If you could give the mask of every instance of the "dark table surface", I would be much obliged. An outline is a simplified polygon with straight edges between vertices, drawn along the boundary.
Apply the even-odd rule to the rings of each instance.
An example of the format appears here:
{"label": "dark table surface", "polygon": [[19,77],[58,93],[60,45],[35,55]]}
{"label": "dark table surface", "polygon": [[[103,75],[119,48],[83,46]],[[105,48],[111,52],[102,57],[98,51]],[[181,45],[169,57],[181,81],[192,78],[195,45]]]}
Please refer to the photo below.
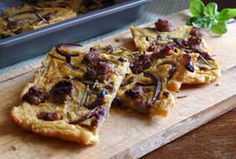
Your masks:
{"label": "dark table surface", "polygon": [[222,116],[203,126],[193,131],[162,147],[154,151],[143,157],[143,159],[236,159],[236,108],[234,110]]}

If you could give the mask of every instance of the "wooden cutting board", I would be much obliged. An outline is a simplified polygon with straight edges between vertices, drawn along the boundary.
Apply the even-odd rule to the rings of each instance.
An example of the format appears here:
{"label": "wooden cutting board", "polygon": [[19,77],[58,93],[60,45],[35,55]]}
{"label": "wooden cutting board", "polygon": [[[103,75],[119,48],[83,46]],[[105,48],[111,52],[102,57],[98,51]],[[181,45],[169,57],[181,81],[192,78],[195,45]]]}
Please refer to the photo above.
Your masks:
{"label": "wooden cutting board", "polygon": [[[78,144],[40,136],[21,129],[13,122],[10,116],[10,111],[12,106],[16,105],[19,100],[19,95],[21,90],[28,81],[32,78],[33,70],[41,61],[34,63],[34,67],[31,65],[19,71],[14,72],[8,76],[4,77],[4,81],[0,82],[0,158],[5,159],[27,159],[31,158],[38,159],[55,159],[59,158],[68,159],[87,159],[126,158],[128,159],[140,157],[157,148],[208,122],[209,121],[229,111],[236,107],[236,25],[235,23],[229,25],[229,32],[225,35],[221,37],[214,37],[210,35],[206,35],[206,40],[222,66],[222,76],[219,87],[215,84],[187,87],[185,86],[179,94],[179,96],[186,95],[186,98],[178,99],[176,104],[171,110],[167,118],[156,118],[151,120],[132,112],[126,112],[117,108],[112,108],[110,117],[106,122],[100,133],[100,142],[94,146],[85,147]],[[121,45],[130,47],[131,41],[129,32],[127,31],[99,41],[94,44],[105,44],[109,43],[119,47]],[[186,19],[186,12],[182,12],[166,17],[179,25],[184,23]],[[146,24],[147,27],[154,23]],[[6,79],[13,76],[14,78]]]}

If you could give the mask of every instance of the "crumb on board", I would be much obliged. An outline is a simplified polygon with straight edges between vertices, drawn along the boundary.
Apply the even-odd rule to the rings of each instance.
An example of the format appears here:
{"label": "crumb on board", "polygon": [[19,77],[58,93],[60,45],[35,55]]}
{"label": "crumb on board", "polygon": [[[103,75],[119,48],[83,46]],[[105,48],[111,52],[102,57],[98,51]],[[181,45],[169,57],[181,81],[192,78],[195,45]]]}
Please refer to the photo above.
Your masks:
{"label": "crumb on board", "polygon": [[10,150],[15,151],[16,151],[16,147],[14,146],[10,146]]}
{"label": "crumb on board", "polygon": [[219,81],[214,85],[218,87],[218,85],[219,87],[221,83]]}
{"label": "crumb on board", "polygon": [[176,97],[178,98],[176,99],[186,98],[188,96],[186,95],[181,95]]}
{"label": "crumb on board", "polygon": [[113,39],[116,41],[114,42],[119,42],[121,41],[117,38]]}

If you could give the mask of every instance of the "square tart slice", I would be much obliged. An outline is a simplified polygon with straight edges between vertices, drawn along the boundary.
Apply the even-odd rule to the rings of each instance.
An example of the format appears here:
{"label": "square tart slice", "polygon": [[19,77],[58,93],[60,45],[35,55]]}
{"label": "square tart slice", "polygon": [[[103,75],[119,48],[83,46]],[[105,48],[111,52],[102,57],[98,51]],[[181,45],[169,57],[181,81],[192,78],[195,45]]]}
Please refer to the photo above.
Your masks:
{"label": "square tart slice", "polygon": [[3,37],[7,37],[18,34],[30,31],[52,24],[71,18],[75,17],[76,13],[71,9],[67,8],[42,8],[34,7],[27,5],[23,5],[25,6],[15,7],[11,8],[7,10],[4,13],[0,18],[0,36]]}
{"label": "square tart slice", "polygon": [[188,74],[183,84],[206,84],[214,81],[221,76],[221,70],[219,64],[216,59],[214,59],[212,55],[212,51],[211,51],[202,37],[203,36],[202,31],[198,28],[190,26],[182,26],[176,29],[170,28],[171,24],[166,20],[159,20],[155,23],[157,27],[149,28],[140,28],[132,27],[131,30],[133,37],[134,42],[136,46],[141,52],[146,50],[150,51],[157,52],[161,50],[166,47],[173,50],[178,49],[183,51],[189,54],[194,54],[197,59],[193,64],[194,68],[188,72]]}
{"label": "square tart slice", "polygon": [[81,143],[86,145],[98,142],[98,132],[108,115],[111,104],[129,67],[127,60],[122,61],[116,56],[109,54],[110,50],[109,48],[104,50],[91,48],[88,52],[78,51],[78,49],[71,48],[78,44],[64,44],[52,49],[47,58],[37,70],[34,75],[32,82],[28,84],[22,92],[21,101],[19,105],[14,107],[11,112],[14,121],[23,128],[38,134],[51,137],[59,138],[70,141]]}
{"label": "square tart slice", "polygon": [[[160,116],[166,116],[170,107],[174,105],[175,101],[175,92],[178,92],[183,82],[186,77],[188,71],[185,66],[186,64],[186,59],[195,59],[189,55],[182,52],[175,53],[177,52],[170,51],[165,55],[161,55],[154,53],[149,52],[139,53],[140,52],[129,54],[130,68],[130,72],[128,73],[123,81],[115,99],[113,103],[115,105],[122,108],[128,108],[150,116],[151,117],[159,115]],[[121,51],[122,57],[125,57],[124,52],[125,51]]]}

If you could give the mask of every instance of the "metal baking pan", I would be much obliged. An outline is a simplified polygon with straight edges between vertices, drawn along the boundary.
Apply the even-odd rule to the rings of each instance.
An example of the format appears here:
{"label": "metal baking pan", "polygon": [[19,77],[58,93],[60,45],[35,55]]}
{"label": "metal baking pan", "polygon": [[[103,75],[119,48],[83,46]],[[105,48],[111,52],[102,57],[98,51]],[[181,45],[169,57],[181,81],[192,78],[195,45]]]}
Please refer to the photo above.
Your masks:
{"label": "metal baking pan", "polygon": [[30,32],[24,33],[17,35],[4,39],[0,39],[0,67],[4,67],[33,57],[37,56],[46,52],[54,46],[61,43],[68,42],[78,42],[95,36],[113,30],[117,29],[137,19],[142,9],[143,5],[151,1],[152,0],[117,0],[115,4],[109,7],[88,13],[59,23],[44,27],[40,29]]}

